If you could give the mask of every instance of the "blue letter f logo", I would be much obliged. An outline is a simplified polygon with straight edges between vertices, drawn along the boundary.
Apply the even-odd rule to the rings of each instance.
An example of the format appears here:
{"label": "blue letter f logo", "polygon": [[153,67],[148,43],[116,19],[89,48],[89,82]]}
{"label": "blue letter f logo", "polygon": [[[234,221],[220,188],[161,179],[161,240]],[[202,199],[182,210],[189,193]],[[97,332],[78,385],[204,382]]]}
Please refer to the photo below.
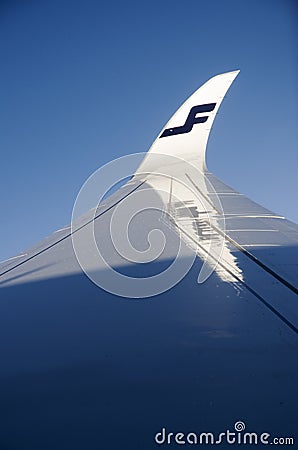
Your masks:
{"label": "blue letter f logo", "polygon": [[172,128],[167,129],[161,134],[160,138],[180,134],[187,133],[192,130],[194,124],[202,123],[207,122],[208,116],[202,116],[196,117],[196,114],[201,113],[210,112],[214,110],[216,103],[211,103],[192,107],[186,120],[184,125]]}

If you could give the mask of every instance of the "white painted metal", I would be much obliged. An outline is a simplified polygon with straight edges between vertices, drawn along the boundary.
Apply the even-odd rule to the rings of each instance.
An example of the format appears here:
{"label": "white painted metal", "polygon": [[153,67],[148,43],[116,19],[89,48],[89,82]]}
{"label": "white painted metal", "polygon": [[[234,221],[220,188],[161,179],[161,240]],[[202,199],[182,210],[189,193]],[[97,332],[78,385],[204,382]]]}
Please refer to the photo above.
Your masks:
{"label": "white painted metal", "polygon": [[[74,253],[70,229],[63,228],[15,259],[0,263],[0,421],[0,448],[47,450],[67,448],[74,450],[155,449],[154,435],[164,427],[171,431],[222,432],[233,427],[236,421],[243,420],[250,432],[268,432],[272,436],[292,436],[297,439],[297,328],[298,324],[297,275],[298,226],[256,204],[223,183],[206,170],[205,151],[211,126],[222,98],[238,72],[231,72],[213,78],[189,98],[162,130],[183,125],[192,106],[216,102],[216,107],[205,123],[195,124],[190,132],[157,139],[132,180],[123,188],[99,205],[94,223],[94,236],[104,255],[114,269],[137,278],[146,277],[166,268],[181,243],[181,264],[196,252],[195,264],[177,285],[153,298],[140,300],[121,298],[95,286],[82,271]],[[119,204],[125,208],[155,206],[155,200],[165,208],[161,214],[149,211],[134,218],[130,239],[138,254],[147,249],[150,231],[157,228],[163,232],[167,245],[155,262],[132,263],[115,250],[110,232],[112,218]],[[87,231],[94,214],[93,209],[80,218],[76,225],[83,252],[88,252]],[[108,279],[104,266],[90,255],[90,268]],[[203,283],[197,283],[198,275],[208,265],[215,270]],[[126,225],[119,218],[118,238],[127,234]],[[231,448],[230,444],[221,444],[220,448]]]}

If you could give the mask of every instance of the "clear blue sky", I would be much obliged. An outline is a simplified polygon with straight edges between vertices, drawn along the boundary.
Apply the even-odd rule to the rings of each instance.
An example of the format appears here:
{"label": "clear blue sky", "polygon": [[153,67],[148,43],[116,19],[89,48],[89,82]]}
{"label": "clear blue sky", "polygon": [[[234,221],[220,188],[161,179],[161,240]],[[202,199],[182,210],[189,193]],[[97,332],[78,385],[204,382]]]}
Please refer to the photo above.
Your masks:
{"label": "clear blue sky", "polygon": [[212,75],[236,69],[242,70],[223,103],[210,137],[208,148],[208,168],[225,182],[272,210],[298,222],[297,85],[297,30],[298,6],[294,0],[155,1],[79,1],[73,0],[15,1],[0,2],[0,65],[1,233],[0,260],[14,255],[69,222],[74,200],[83,182],[98,167],[114,158],[134,152],[146,151],[168,118],[189,95]]}

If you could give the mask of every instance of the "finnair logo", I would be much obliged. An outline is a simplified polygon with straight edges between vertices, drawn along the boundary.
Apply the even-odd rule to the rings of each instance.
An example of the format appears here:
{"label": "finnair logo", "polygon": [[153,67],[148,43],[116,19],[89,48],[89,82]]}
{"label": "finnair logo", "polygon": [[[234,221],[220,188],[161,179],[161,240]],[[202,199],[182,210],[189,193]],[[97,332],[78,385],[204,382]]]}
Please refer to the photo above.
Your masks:
{"label": "finnair logo", "polygon": [[194,124],[202,123],[206,122],[209,116],[208,115],[196,117],[197,114],[201,113],[205,113],[213,111],[217,103],[208,103],[210,104],[205,104],[192,107],[186,120],[183,126],[176,127],[167,129],[161,134],[160,138],[170,136],[187,133],[192,130]]}

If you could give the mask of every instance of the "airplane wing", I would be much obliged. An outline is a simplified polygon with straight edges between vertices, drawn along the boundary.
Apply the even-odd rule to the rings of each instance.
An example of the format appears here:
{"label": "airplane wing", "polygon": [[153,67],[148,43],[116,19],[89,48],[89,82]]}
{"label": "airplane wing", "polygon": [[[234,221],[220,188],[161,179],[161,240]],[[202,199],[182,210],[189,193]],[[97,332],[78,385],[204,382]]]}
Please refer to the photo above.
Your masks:
{"label": "airplane wing", "polygon": [[211,127],[224,96],[239,71],[235,71],[213,77],[192,95],[178,110],[161,131],[147,154],[121,160],[116,168],[124,179],[138,161],[129,181],[118,190],[98,204],[99,190],[110,182],[109,171],[97,173],[87,181],[78,195],[71,225],[60,229],[27,251],[0,264],[0,338],[1,354],[0,385],[0,449],[106,449],[153,449],[159,446],[178,448],[182,445],[219,444],[225,449],[234,444],[243,447],[248,443],[290,445],[297,441],[297,425],[298,226],[252,201],[225,184],[208,171],[205,160],[206,147]]}

